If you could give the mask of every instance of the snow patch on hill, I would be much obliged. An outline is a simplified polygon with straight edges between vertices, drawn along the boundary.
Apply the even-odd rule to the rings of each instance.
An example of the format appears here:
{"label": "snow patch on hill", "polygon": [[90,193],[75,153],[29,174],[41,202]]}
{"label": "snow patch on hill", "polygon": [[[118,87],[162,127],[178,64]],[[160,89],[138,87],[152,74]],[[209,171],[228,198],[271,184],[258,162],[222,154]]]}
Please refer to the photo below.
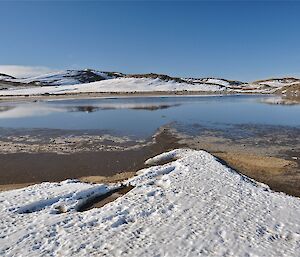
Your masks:
{"label": "snow patch on hill", "polygon": [[265,85],[270,87],[277,88],[275,89],[281,88],[285,86],[289,86],[293,85],[298,84],[300,83],[300,79],[292,78],[279,78],[275,79],[272,79],[257,81],[253,83],[256,84],[263,86]]}
{"label": "snow patch on hill", "polygon": [[51,73],[42,75],[28,78],[24,79],[16,79],[15,82],[24,83],[24,84],[35,83],[38,85],[52,85],[50,86],[59,85],[71,85],[80,84],[88,82],[98,81],[100,80],[111,79],[116,77],[118,77],[113,75],[113,73],[102,72],[91,70],[69,70],[65,71],[53,72]]}
{"label": "snow patch on hill", "polygon": [[[256,182],[224,166],[207,152],[183,149],[179,149],[161,155],[148,161],[152,165],[162,160],[178,159],[161,166],[153,166],[138,172],[137,176],[124,183],[136,186],[130,192],[101,208],[77,213],[77,206],[90,197],[103,194],[117,187],[119,185],[93,185],[71,180],[58,183],[44,183],[21,189],[0,193],[0,216],[1,220],[0,241],[0,256],[39,256],[43,255],[80,256],[96,255],[101,256],[269,256],[297,256],[300,245],[300,200],[281,193],[272,192],[266,185]],[[57,206],[61,206],[63,213],[57,214]]]}
{"label": "snow patch on hill", "polygon": [[180,83],[173,81],[164,81],[160,79],[138,78],[117,78],[88,83],[81,84],[62,86],[57,86],[39,87],[20,89],[8,90],[4,90],[0,91],[0,95],[6,96],[9,95],[30,95],[53,94],[59,94],[92,93],[96,92],[100,93],[107,92],[161,92],[174,91],[172,92],[181,91],[209,91],[213,92],[218,91],[223,91],[224,88],[216,85],[198,84]]}
{"label": "snow patch on hill", "polygon": [[15,79],[15,78],[9,75],[4,74],[0,73],[0,80],[5,80],[3,81],[10,80]]}
{"label": "snow patch on hill", "polygon": [[17,82],[26,84],[35,82],[42,85],[43,83],[50,84],[54,83],[58,85],[68,85],[81,83],[76,79],[73,77],[78,73],[75,71],[66,71],[68,72],[62,71],[58,71],[60,72],[54,72],[47,74],[45,74],[28,78],[23,79],[19,79],[15,80]]}

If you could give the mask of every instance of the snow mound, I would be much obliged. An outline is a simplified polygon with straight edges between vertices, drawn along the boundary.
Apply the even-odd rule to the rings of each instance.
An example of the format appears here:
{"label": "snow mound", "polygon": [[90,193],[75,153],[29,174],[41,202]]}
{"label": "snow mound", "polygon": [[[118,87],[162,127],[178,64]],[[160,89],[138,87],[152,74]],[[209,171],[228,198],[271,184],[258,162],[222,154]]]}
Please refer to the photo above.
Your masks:
{"label": "snow mound", "polygon": [[[139,171],[137,175],[124,183],[136,186],[130,192],[101,208],[77,213],[76,205],[95,194],[103,194],[119,185],[91,185],[72,180],[56,183],[44,183],[21,189],[0,193],[0,216],[1,220],[0,241],[0,256],[87,256],[91,255],[104,256],[297,256],[300,245],[300,199],[271,191],[266,185],[258,183],[224,166],[207,152],[184,149],[177,149],[149,160],[147,164],[154,164],[163,160],[172,160],[168,163],[160,166],[153,166]],[[59,214],[54,211],[59,204],[65,212]]]}

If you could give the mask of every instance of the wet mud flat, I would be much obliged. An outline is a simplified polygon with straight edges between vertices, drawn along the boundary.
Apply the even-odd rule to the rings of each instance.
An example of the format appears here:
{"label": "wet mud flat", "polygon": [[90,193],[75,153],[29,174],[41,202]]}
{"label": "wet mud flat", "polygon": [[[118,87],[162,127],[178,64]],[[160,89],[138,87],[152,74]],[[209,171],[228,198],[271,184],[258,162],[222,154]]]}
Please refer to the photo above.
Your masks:
{"label": "wet mud flat", "polygon": [[[119,142],[114,141],[114,144],[118,146],[112,150],[111,143],[106,141],[100,143],[93,139],[93,136],[89,136],[92,142],[81,147],[77,141],[80,136],[76,135],[76,142],[71,144],[67,147],[67,142],[73,141],[69,136],[62,139],[62,135],[57,135],[61,141],[62,150],[57,153],[57,145],[49,143],[47,138],[43,141],[38,143],[34,142],[34,148],[31,148],[32,144],[30,136],[25,138],[30,140],[27,144],[23,134],[21,137],[24,145],[19,149],[19,140],[16,141],[16,146],[14,146],[14,142],[10,141],[14,150],[12,152],[2,147],[0,151],[0,163],[1,167],[0,174],[0,189],[5,190],[25,186],[30,184],[48,181],[59,181],[70,178],[79,178],[83,181],[88,182],[101,183],[118,182],[134,175],[135,172],[145,167],[144,162],[150,157],[175,148],[184,147],[184,144],[178,144],[178,139],[167,131],[162,130],[152,138],[140,141],[124,141],[119,138]],[[40,146],[41,152],[36,148],[36,144]],[[76,147],[76,151],[71,150]],[[52,135],[51,140],[54,140]]]}
{"label": "wet mud flat", "polygon": [[0,139],[0,190],[7,190],[45,181],[59,181],[69,178],[79,178],[82,182],[95,183],[113,183],[125,180],[127,178],[134,176],[136,171],[146,167],[144,163],[147,159],[161,153],[175,148],[186,147],[198,150],[206,150],[218,158],[224,164],[251,178],[269,185],[271,189],[300,197],[300,128],[281,126],[251,125],[231,125],[224,128],[215,128],[202,126],[198,124],[186,126],[182,124],[170,124],[162,128],[151,138],[134,140],[127,137],[113,136],[106,133],[101,134],[64,131],[43,130],[35,131],[30,134],[27,130],[22,132],[10,131],[2,132]]}

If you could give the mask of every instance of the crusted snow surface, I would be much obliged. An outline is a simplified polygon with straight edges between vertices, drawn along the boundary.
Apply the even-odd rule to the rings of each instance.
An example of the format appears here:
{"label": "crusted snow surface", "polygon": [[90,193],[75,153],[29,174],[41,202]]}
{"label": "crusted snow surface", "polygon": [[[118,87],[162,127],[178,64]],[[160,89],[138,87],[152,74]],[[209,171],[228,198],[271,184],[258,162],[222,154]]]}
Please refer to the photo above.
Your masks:
{"label": "crusted snow surface", "polygon": [[[300,242],[300,199],[280,193],[273,192],[265,185],[252,180],[223,165],[207,152],[184,149],[177,149],[149,160],[147,163],[154,165],[158,162],[169,158],[172,162],[159,166],[155,166],[139,171],[137,175],[124,183],[136,186],[130,192],[98,209],[97,208],[84,212],[76,212],[78,205],[93,195],[107,192],[119,185],[92,185],[70,180],[59,183],[44,183],[21,189],[0,193],[0,215],[1,219],[0,242],[0,256],[7,256],[185,256],[299,256]],[[55,210],[58,205],[64,213],[58,214]]]}

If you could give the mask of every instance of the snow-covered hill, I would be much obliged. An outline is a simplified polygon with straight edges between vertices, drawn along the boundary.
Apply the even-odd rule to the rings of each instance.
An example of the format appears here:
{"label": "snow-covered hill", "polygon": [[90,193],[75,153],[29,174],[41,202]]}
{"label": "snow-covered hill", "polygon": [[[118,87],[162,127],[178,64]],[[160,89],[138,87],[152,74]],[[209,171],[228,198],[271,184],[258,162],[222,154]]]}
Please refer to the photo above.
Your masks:
{"label": "snow-covered hill", "polygon": [[236,81],[219,78],[184,78],[182,79],[188,82],[195,83],[202,83],[216,85],[225,86],[223,87],[237,86],[245,84],[245,83],[240,81]]}
{"label": "snow-covered hill", "polygon": [[27,78],[23,79],[17,79],[14,81],[26,84],[30,83],[34,83],[38,85],[47,86],[68,85],[72,85],[92,82],[115,78],[121,76],[117,73],[107,72],[103,72],[92,70],[85,69],[87,70],[70,70],[51,73],[34,77]]}
{"label": "snow-covered hill", "polygon": [[150,73],[151,74],[125,74],[114,72],[104,72],[86,69],[88,70],[70,70],[52,73],[39,76],[22,79],[17,79],[4,74],[0,74],[0,95],[4,96],[25,95],[60,94],[92,93],[111,92],[165,92],[188,91],[196,92],[248,93],[273,93],[279,88],[300,83],[300,80],[295,78],[287,78],[263,80],[249,83],[219,78],[185,78],[171,77],[167,75]]}
{"label": "snow-covered hill", "polygon": [[252,83],[254,84],[261,85],[259,86],[266,87],[275,88],[277,89],[285,86],[289,86],[293,85],[298,84],[300,83],[300,79],[288,77],[289,78],[276,78],[264,80],[260,80]]}
{"label": "snow-covered hill", "polygon": [[145,78],[124,78],[111,79],[89,83],[73,85],[61,86],[56,86],[38,87],[18,89],[8,90],[4,90],[0,91],[0,95],[4,96],[27,95],[36,95],[51,94],[56,95],[65,94],[88,93],[106,93],[113,92],[111,93],[132,92],[165,92],[188,91],[211,91],[209,92],[223,91],[225,87],[221,87],[217,85],[198,84],[182,83],[171,81],[164,81],[158,78],[157,79]]}
{"label": "snow-covered hill", "polygon": [[93,82],[98,81],[115,78],[123,76],[123,74],[114,72],[104,72],[88,69],[83,70],[70,70],[54,72],[32,77],[26,78],[15,78],[11,76],[4,74],[0,74],[0,89],[4,90],[6,89],[10,90],[28,88],[49,86],[53,86],[74,85]]}
{"label": "snow-covered hill", "polygon": [[266,185],[258,183],[224,166],[207,152],[181,149],[168,152],[147,161],[147,165],[154,165],[162,160],[171,162],[161,166],[155,166],[139,171],[137,176],[124,183],[135,187],[128,193],[104,206],[83,212],[78,212],[79,207],[91,199],[116,189],[119,185],[87,184],[72,180],[56,183],[44,183],[26,188],[0,193],[0,217],[1,221],[0,240],[0,256],[7,256],[207,256],[299,256],[300,238],[300,199],[271,191]]}
{"label": "snow-covered hill", "polygon": [[12,80],[16,79],[12,76],[0,73],[0,80],[5,80],[3,81],[9,80],[7,81]]}

